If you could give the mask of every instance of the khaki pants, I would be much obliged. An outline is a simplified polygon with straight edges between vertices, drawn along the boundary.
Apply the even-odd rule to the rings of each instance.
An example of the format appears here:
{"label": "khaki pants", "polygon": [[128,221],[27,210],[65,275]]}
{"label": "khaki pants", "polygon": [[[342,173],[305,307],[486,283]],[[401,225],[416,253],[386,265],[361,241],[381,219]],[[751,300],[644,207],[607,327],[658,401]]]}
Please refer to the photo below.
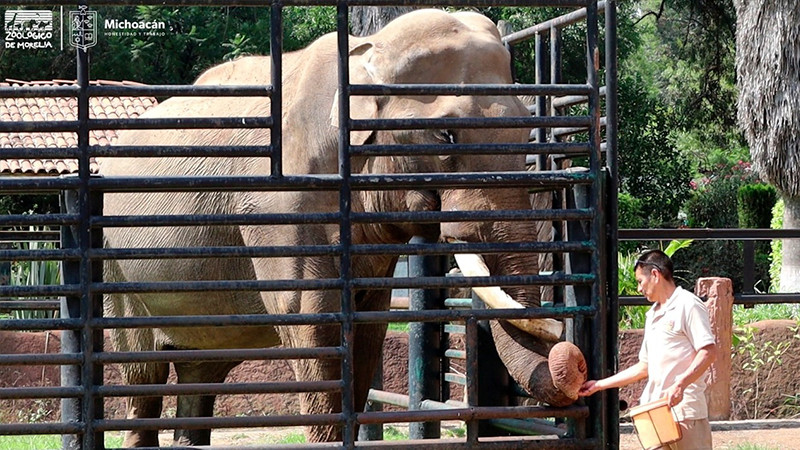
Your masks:
{"label": "khaki pants", "polygon": [[667,450],[712,450],[712,434],[708,418],[696,420],[685,420],[677,423],[681,426],[682,438],[680,441],[657,448]]}

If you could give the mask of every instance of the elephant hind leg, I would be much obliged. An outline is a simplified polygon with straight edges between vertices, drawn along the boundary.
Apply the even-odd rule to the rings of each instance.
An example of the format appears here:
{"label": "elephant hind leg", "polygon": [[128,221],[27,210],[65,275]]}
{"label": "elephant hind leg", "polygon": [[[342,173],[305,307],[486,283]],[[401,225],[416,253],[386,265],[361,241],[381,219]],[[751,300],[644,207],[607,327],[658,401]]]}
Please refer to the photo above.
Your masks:
{"label": "elephant hind leg", "polygon": [[[175,363],[174,365],[179,383],[223,383],[227,375],[239,362],[192,362],[190,363]],[[212,417],[216,395],[178,395],[176,417]],[[183,446],[210,445],[211,428],[207,429],[196,429],[186,430],[176,429],[174,433],[174,445]]]}
{"label": "elephant hind leg", "polygon": [[[166,363],[136,363],[123,365],[122,371],[126,384],[166,384],[170,365]],[[127,402],[127,419],[160,418],[162,410],[163,397],[128,397]],[[123,447],[159,447],[158,430],[130,430],[125,433]]]}

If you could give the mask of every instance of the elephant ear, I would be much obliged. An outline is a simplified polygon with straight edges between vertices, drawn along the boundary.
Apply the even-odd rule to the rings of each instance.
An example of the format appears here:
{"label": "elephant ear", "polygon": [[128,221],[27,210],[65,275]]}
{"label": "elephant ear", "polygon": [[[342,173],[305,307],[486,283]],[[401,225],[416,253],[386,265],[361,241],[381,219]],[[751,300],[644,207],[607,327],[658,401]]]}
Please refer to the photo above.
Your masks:
{"label": "elephant ear", "polygon": [[[379,83],[375,68],[371,61],[373,53],[373,43],[366,42],[358,45],[349,51],[350,84],[374,84]],[[350,96],[350,119],[370,119],[377,118],[378,105],[374,96]],[[369,139],[374,131],[368,130],[351,131],[351,145],[362,145]],[[339,128],[339,91],[337,90],[334,96],[330,114],[331,126]]]}

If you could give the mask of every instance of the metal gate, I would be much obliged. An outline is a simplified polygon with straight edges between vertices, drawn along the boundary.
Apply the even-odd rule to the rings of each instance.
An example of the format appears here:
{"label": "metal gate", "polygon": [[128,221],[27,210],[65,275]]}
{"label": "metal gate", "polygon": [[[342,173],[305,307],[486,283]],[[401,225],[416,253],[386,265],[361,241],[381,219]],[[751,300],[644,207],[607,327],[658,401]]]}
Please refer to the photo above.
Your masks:
{"label": "metal gate", "polygon": [[[62,262],[62,285],[0,286],[0,297],[33,300],[42,296],[60,297],[60,317],[52,319],[1,319],[0,330],[61,330],[61,354],[0,354],[0,365],[61,366],[61,387],[0,387],[0,399],[61,398],[61,421],[0,424],[0,435],[58,434],[65,448],[105,448],[104,432],[173,429],[193,430],[290,426],[337,426],[341,433],[333,444],[300,444],[304,447],[594,448],[617,447],[617,402],[612,393],[601,393],[571,406],[556,408],[513,400],[499,407],[480,404],[479,389],[490,387],[479,378],[481,321],[554,318],[566,321],[565,338],[578,345],[588,362],[590,378],[606,376],[615,367],[616,341],[616,265],[616,96],[616,3],[579,0],[523,1],[408,1],[402,3],[424,6],[553,6],[585,8],[505,38],[508,46],[531,36],[537,39],[537,74],[547,72],[544,41],[551,39],[551,81],[534,84],[351,84],[348,35],[348,7],[356,5],[386,5],[395,1],[213,1],[214,5],[270,8],[271,83],[267,86],[109,86],[90,83],[90,47],[77,45],[77,81],[74,85],[27,88],[0,87],[0,97],[64,97],[77,99],[77,120],[0,122],[0,132],[67,131],[77,135],[77,146],[57,149],[3,148],[4,158],[77,158],[78,174],[59,178],[1,177],[2,194],[62,193],[63,210],[61,214],[7,216],[0,219],[2,227],[44,226],[61,229],[60,248],[51,250],[0,250],[0,260]],[[284,169],[283,122],[285,95],[282,84],[282,9],[312,5],[337,7],[338,167],[335,173],[296,173]],[[465,350],[423,357],[445,361],[464,357],[464,399],[449,403],[428,388],[411,389],[408,411],[365,410],[355,400],[355,328],[361,324],[411,322],[413,335],[430,335],[431,330],[465,332]],[[247,384],[203,383],[104,385],[104,367],[137,363],[216,362],[270,359],[339,361],[339,379]],[[301,392],[337,393],[341,407],[325,413],[239,417],[118,418],[104,414],[104,401],[117,397],[244,395],[267,392],[294,395]],[[103,312],[103,295],[239,292],[251,293],[336,291],[339,301],[336,311],[204,315],[200,310],[178,315],[109,316]],[[228,193],[245,191],[334,193],[339,204],[325,210],[237,213],[103,215],[109,194],[125,193]],[[166,348],[126,352],[104,347],[105,330],[220,328],[248,329],[270,327],[331,326],[338,330],[338,345],[200,349]],[[337,276],[268,279],[231,276],[213,280],[170,279],[143,281],[104,281],[103,265],[115,261],[172,261],[288,258],[323,257],[336,263]],[[114,228],[159,230],[204,227],[327,226],[337,228],[335,243],[297,241],[286,245],[153,246],[126,248],[104,247],[103,235]],[[351,98],[372,95],[387,97],[521,95],[537,97],[530,117],[424,117],[381,119],[352,119]],[[447,189],[522,189],[551,196],[555,202],[546,209],[389,211],[354,211],[354,197],[363,192]],[[99,119],[90,117],[90,97],[269,97],[269,117],[234,117]],[[439,242],[427,235],[402,244],[361,241],[352,231],[363,224],[461,224],[551,222],[555,238],[548,242]],[[94,157],[127,157],[269,158],[270,172],[257,175],[179,176],[95,176],[90,169]],[[447,157],[458,152],[471,155],[527,155],[535,170],[401,173],[360,173],[352,171],[352,158],[392,158],[418,154]],[[267,145],[228,146],[210,145],[90,145],[91,130],[160,130],[175,129],[270,130]],[[532,128],[531,143],[390,144],[370,142],[351,146],[351,134],[366,130],[463,130]],[[553,256],[552,270],[531,274],[446,277],[449,254],[458,253],[496,254],[510,252]],[[484,309],[477,303],[449,302],[459,308],[444,309],[443,290],[483,286],[553,288],[553,306],[516,309]],[[559,80],[559,29],[577,22],[586,26],[586,81],[569,84]],[[375,255],[409,255],[420,262],[407,278],[355,276],[354,260]],[[486,421],[547,418],[554,427],[563,421],[563,434],[490,436],[481,431]],[[401,288],[411,290],[417,309],[364,311],[355,308],[358,294]],[[380,442],[356,439],[359,425],[412,422],[411,437],[427,441]],[[465,437],[442,439],[432,426],[443,420],[464,422]],[[601,92],[599,33],[600,15],[605,12],[605,91]],[[136,0],[105,0],[90,5],[132,5],[164,3]],[[569,169],[549,162],[580,158],[587,167]],[[75,11],[77,20],[85,21],[92,11],[83,5]],[[176,6],[208,6],[210,1],[175,1]],[[586,101],[586,111],[570,112],[560,108]],[[566,140],[566,136],[583,131],[587,139]],[[67,2],[38,1],[27,4],[48,5]],[[411,344],[425,349],[431,340]],[[600,115],[604,98],[607,118]]]}

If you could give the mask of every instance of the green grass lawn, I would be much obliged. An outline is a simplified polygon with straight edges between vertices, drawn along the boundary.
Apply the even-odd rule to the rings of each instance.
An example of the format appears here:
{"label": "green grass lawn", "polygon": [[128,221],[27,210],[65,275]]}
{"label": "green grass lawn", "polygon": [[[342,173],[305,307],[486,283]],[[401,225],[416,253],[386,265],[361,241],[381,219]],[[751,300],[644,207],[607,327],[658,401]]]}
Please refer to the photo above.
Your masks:
{"label": "green grass lawn", "polygon": [[[61,435],[20,435],[16,436],[0,436],[0,449],[7,450],[49,450],[62,448],[62,439]],[[118,448],[122,446],[123,440],[122,434],[117,432],[105,433],[104,443],[106,448]]]}

